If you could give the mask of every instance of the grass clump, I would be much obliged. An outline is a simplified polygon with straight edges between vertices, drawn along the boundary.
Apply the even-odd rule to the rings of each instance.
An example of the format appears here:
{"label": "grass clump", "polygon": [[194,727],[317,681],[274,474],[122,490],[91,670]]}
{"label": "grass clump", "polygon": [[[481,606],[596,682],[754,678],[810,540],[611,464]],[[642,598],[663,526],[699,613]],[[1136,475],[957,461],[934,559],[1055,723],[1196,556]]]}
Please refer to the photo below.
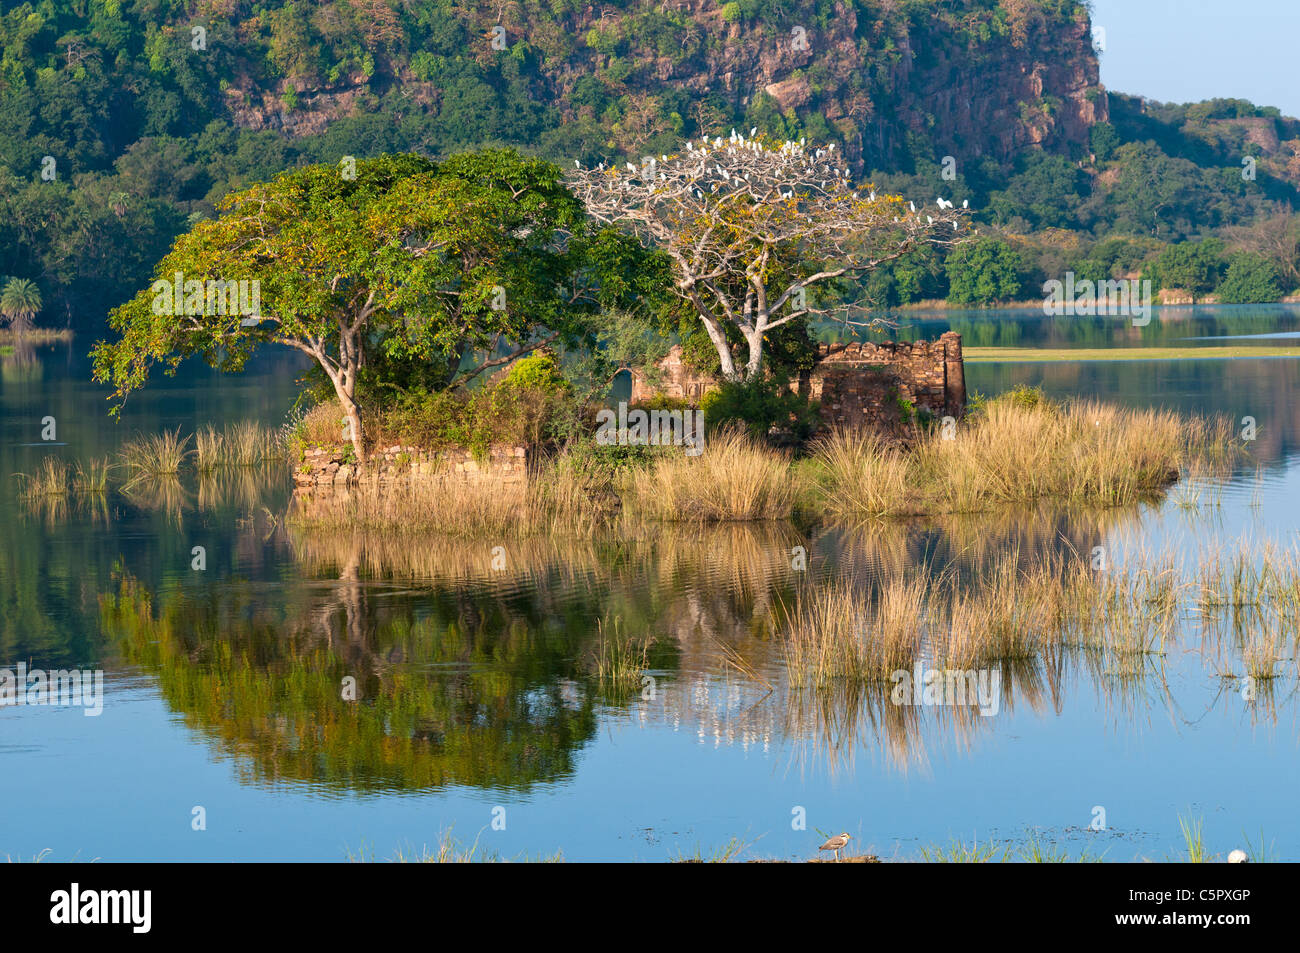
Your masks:
{"label": "grass clump", "polygon": [[706,850],[698,845],[688,854],[680,851],[670,859],[672,863],[726,863],[730,862],[750,846],[734,836],[721,846]]}
{"label": "grass clump", "polygon": [[898,450],[872,436],[840,432],[825,437],[814,446],[814,496],[821,508],[838,515],[882,517],[983,511],[1011,504],[1028,504],[1047,499],[1074,504],[1112,506],[1130,504],[1157,494],[1176,480],[1183,469],[1212,467],[1231,458],[1231,434],[1227,424],[1159,411],[1130,410],[1090,401],[1056,404],[1035,391],[1021,389],[979,405],[945,437],[943,428],[922,430],[910,451]]}
{"label": "grass clump", "polygon": [[22,480],[22,499],[29,501],[51,498],[62,498],[68,495],[70,485],[68,467],[66,463],[51,456],[46,456],[34,474],[14,474]]}
{"label": "grass clump", "polygon": [[954,839],[948,846],[922,847],[921,854],[924,861],[931,863],[994,863],[1005,862],[1008,858],[1008,848],[987,843],[981,846],[977,839],[968,845],[960,839]]}
{"label": "grass clump", "polygon": [[869,604],[861,592],[848,586],[824,586],[802,592],[792,610],[784,650],[788,670],[796,684],[823,688],[836,679],[884,682],[896,671],[910,668],[918,656],[924,634],[928,582],[919,574],[908,580],[899,579],[883,585]]}
{"label": "grass clump", "polygon": [[126,484],[128,486],[153,477],[176,475],[192,451],[188,449],[191,438],[188,434],[183,439],[178,428],[174,431],[165,431],[160,434],[138,437],[124,445],[120,454],[122,462],[129,475]]}
{"label": "grass clump", "polygon": [[281,458],[278,436],[274,431],[252,422],[245,422],[230,425],[220,430],[208,425],[195,435],[196,468],[201,472],[211,472],[222,467],[249,467],[258,466]]}
{"label": "grass clump", "polygon": [[606,634],[603,623],[598,624],[599,636],[593,651],[592,671],[602,689],[616,693],[628,693],[638,687],[642,674],[649,666],[649,645],[620,634],[616,619],[613,634]]}
{"label": "grass clump", "polygon": [[[432,846],[422,845],[419,849],[409,848],[399,848],[389,860],[394,863],[449,864],[476,863],[498,863],[507,861],[498,852],[481,850],[477,836],[474,842],[466,846],[457,841],[450,828],[439,833],[438,841]],[[522,856],[515,859],[524,862],[558,863],[563,861],[562,853],[558,852],[553,855],[536,858]],[[374,862],[374,854],[364,850],[358,853],[348,851],[347,858],[350,862],[357,863]]]}
{"label": "grass clump", "polygon": [[111,463],[105,458],[97,458],[83,463],[78,461],[72,483],[74,490],[79,494],[85,496],[105,494],[108,486],[109,476],[113,468]]}
{"label": "grass clump", "polygon": [[660,454],[645,471],[633,473],[623,487],[622,498],[627,509],[652,519],[705,522],[789,518],[800,494],[797,480],[785,454],[767,449],[741,429],[721,429],[708,439],[703,452],[693,457],[676,450]]}
{"label": "grass clump", "polygon": [[1185,818],[1179,815],[1179,826],[1185,845],[1186,861],[1190,863],[1204,863],[1208,861],[1209,855],[1205,845],[1203,833],[1203,819],[1195,819]]}

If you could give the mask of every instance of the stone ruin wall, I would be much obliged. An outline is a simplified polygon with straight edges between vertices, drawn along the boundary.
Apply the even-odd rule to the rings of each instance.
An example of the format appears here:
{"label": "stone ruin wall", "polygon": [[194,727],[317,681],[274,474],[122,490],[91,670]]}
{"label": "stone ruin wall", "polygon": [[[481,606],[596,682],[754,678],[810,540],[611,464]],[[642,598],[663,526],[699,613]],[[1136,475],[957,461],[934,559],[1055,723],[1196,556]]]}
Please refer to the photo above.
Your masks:
{"label": "stone ruin wall", "polygon": [[893,422],[899,419],[898,400],[910,401],[918,411],[925,411],[934,418],[959,417],[965,411],[966,395],[960,334],[949,331],[933,341],[901,342],[855,342],[845,345],[820,345],[818,365],[791,384],[792,388],[821,403],[821,416],[825,426],[858,426]]}
{"label": "stone ruin wall", "polygon": [[[819,364],[790,383],[790,388],[819,402],[823,426],[869,426],[895,431],[901,422],[897,399],[907,400],[936,418],[963,414],[966,396],[960,334],[948,331],[935,341],[862,343],[819,347]],[[348,462],[348,447],[309,448],[294,469],[293,480],[298,496],[337,497],[364,482],[385,485],[429,479],[448,480],[467,484],[486,483],[499,487],[524,486],[528,481],[529,451],[523,446],[493,446],[484,460],[465,450],[430,451],[399,445],[374,449],[365,469]],[[716,383],[712,377],[697,373],[684,364],[678,345],[660,363],[658,382],[654,386],[640,375],[633,373],[632,404],[662,395],[697,405],[705,392]]]}
{"label": "stone ruin wall", "polygon": [[365,468],[347,462],[348,450],[344,447],[308,449],[293,473],[295,490],[301,493],[328,492],[354,487],[363,479],[384,485],[435,477],[468,484],[484,482],[497,486],[524,485],[528,480],[528,449],[521,446],[493,446],[484,460],[476,459],[471,452],[462,450],[435,452],[397,445],[373,450]]}
{"label": "stone ruin wall", "polygon": [[[905,400],[934,417],[961,416],[967,404],[960,334],[949,330],[933,341],[901,342],[854,342],[843,345],[820,345],[818,365],[791,382],[791,389],[821,403],[820,413],[824,426],[893,426],[899,422],[898,400]],[[639,403],[660,394],[697,405],[704,392],[716,383],[711,377],[697,373],[683,363],[680,346],[675,346],[659,364],[659,383],[653,384],[634,371],[631,403]]]}

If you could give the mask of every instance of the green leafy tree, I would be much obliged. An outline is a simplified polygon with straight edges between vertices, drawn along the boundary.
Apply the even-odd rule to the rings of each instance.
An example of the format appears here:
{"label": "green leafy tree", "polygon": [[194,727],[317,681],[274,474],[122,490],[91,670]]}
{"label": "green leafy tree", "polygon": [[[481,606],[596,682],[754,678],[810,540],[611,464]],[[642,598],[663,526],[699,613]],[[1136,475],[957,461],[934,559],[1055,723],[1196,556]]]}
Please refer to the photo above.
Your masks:
{"label": "green leafy tree", "polygon": [[1067,158],[1041,153],[1031,153],[1024,161],[1022,170],[1010,180],[1005,190],[994,194],[989,206],[996,220],[1006,223],[1017,217],[1023,217],[1036,227],[1072,227],[1077,225],[1077,212],[1088,192],[1088,177]]}
{"label": "green leafy tree", "polygon": [[1121,141],[1120,137],[1114,125],[1107,122],[1100,122],[1093,125],[1089,131],[1090,147],[1095,157],[1098,162],[1105,162],[1110,160]]}
{"label": "green leafy tree", "polygon": [[[94,377],[115,387],[116,408],[161,363],[171,374],[185,357],[200,356],[222,370],[238,371],[261,344],[285,345],[309,355],[328,379],[348,421],[348,432],[359,460],[368,448],[357,383],[368,360],[431,365],[444,388],[564,336],[579,337],[601,298],[582,282],[590,252],[602,239],[585,233],[582,209],[560,182],[557,167],[503,149],[454,157],[440,164],[412,155],[386,156],[356,163],[355,172],[322,164],[294,170],[223,199],[216,219],[197,223],[158,264],[155,284],[112,312],[109,321],[121,338],[95,345]],[[258,307],[233,309],[220,293],[234,282],[255,282],[261,293]]]}
{"label": "green leafy tree", "polygon": [[1224,244],[1221,240],[1211,238],[1196,242],[1185,242],[1167,246],[1156,261],[1156,270],[1161,288],[1187,290],[1192,294],[1193,300],[1214,290],[1219,284],[1224,268],[1223,256]]}
{"label": "green leafy tree", "polygon": [[1020,255],[1003,240],[986,237],[956,247],[947,258],[945,269],[949,283],[949,301],[958,304],[990,304],[994,302],[1015,299],[1021,292],[1020,272],[1022,265]]}
{"label": "green leafy tree", "polygon": [[1283,291],[1278,282],[1276,270],[1269,261],[1260,256],[1246,252],[1231,255],[1224,278],[1214,291],[1220,302],[1233,304],[1277,302],[1283,295]]}

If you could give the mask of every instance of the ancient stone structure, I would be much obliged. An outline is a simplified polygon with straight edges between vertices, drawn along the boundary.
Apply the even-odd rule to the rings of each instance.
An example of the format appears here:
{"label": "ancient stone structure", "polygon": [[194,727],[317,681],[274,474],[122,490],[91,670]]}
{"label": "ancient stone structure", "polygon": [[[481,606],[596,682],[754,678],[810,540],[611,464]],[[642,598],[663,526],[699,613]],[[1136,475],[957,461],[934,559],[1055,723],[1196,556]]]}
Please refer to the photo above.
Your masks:
{"label": "ancient stone structure", "polygon": [[674,345],[669,352],[658,364],[658,378],[653,384],[644,375],[633,370],[630,403],[634,404],[646,402],[657,395],[685,401],[694,408],[706,391],[717,384],[713,377],[693,370],[683,363],[681,345]]}
{"label": "ancient stone structure", "polygon": [[846,345],[820,346],[818,365],[791,384],[792,388],[821,404],[821,418],[827,426],[893,423],[908,405],[933,417],[960,416],[965,409],[966,395],[960,334],[948,331],[934,341],[900,342],[854,342]]}
{"label": "ancient stone structure", "polygon": [[[936,418],[961,416],[965,408],[966,394],[960,334],[949,331],[933,341],[901,342],[855,342],[839,345],[820,345],[817,366],[790,383],[792,389],[820,403],[822,421],[828,426],[883,425],[892,429],[908,406]],[[696,405],[705,391],[716,383],[711,377],[697,373],[683,363],[680,348],[676,345],[658,365],[657,381],[653,384],[641,374],[633,373],[632,404],[662,395]]]}
{"label": "ancient stone structure", "polygon": [[343,447],[307,449],[303,460],[294,470],[295,490],[303,491],[342,489],[354,486],[364,477],[381,485],[407,480],[437,477],[466,483],[489,482],[497,486],[521,485],[527,482],[528,466],[527,448],[519,446],[492,447],[486,458],[479,460],[472,453],[462,450],[432,452],[413,447],[393,446],[374,450],[364,469],[348,462],[348,449]]}

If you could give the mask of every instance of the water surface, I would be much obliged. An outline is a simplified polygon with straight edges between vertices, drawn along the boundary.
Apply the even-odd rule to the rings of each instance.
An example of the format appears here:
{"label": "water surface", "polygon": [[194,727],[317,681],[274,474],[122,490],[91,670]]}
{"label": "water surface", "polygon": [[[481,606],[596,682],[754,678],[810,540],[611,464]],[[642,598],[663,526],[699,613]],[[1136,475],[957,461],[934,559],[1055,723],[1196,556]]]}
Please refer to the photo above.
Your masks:
{"label": "water surface", "polygon": [[[1033,512],[882,527],[759,525],[702,529],[662,527],[635,538],[459,542],[429,538],[414,546],[362,535],[303,535],[285,527],[288,473],[254,479],[238,473],[59,507],[21,503],[13,473],[32,472],[46,453],[72,461],[113,453],[132,433],[249,420],[279,423],[294,400],[297,359],[267,357],[236,378],[193,367],[133,397],[119,424],[106,418],[105,392],[90,383],[81,340],[9,359],[0,370],[0,666],[103,668],[108,696],[99,718],[75,708],[0,708],[0,854],[27,858],[49,848],[52,859],[341,859],[433,846],[442,830],[504,857],[664,860],[742,839],[753,857],[811,857],[825,834],[849,831],[860,848],[899,858],[955,837],[1023,844],[1033,837],[1118,860],[1165,857],[1179,846],[1178,816],[1203,818],[1210,849],[1225,851],[1261,834],[1280,857],[1300,857],[1300,823],[1291,807],[1300,777],[1294,652],[1267,697],[1246,701],[1231,678],[1232,652],[1187,634],[1138,679],[1120,679],[1071,656],[1008,673],[1009,692],[995,717],[820,702],[788,689],[774,617],[803,587],[855,582],[1014,550],[1024,557],[1103,545],[1121,567],[1170,551],[1191,567],[1216,545],[1298,543],[1296,360],[968,365],[967,387],[990,396],[1019,383],[1126,404],[1257,418],[1259,438],[1233,480],[1205,486],[1195,506],[1170,500],[1106,513]],[[971,344],[1134,345],[1134,329],[1115,319],[1070,326],[1017,312],[983,312],[916,324],[907,334],[932,335],[947,321]],[[1163,309],[1139,338],[1145,343],[1296,331],[1300,309]],[[652,697],[603,687],[592,675],[594,645],[610,630],[651,640]],[[337,686],[355,677],[361,702],[343,702]],[[507,570],[492,570],[490,548],[506,546]],[[808,571],[791,567],[790,549],[805,546]],[[57,419],[57,441],[40,440],[44,417]],[[205,547],[206,570],[192,570],[193,546]],[[205,810],[206,830],[192,829],[195,807]],[[1100,806],[1108,829],[1088,830]]]}

